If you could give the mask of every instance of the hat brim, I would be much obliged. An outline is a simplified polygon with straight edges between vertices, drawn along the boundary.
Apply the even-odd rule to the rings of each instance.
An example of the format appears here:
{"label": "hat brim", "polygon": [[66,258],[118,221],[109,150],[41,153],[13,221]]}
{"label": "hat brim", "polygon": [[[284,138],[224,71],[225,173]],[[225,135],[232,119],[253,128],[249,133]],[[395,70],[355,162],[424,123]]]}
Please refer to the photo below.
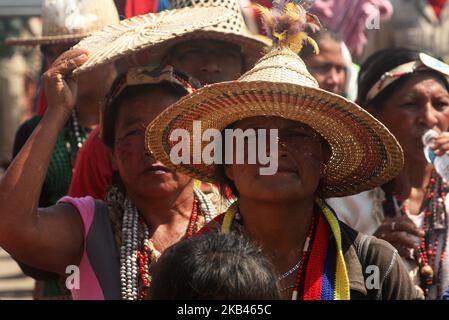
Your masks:
{"label": "hat brim", "polygon": [[[94,34],[90,37],[85,39],[76,46],[85,49],[90,52],[88,61],[74,71],[74,74],[79,74],[105,64],[113,62],[121,58],[127,57],[128,65],[133,66],[142,65],[136,62],[136,56],[145,52],[145,64],[160,64],[170,48],[180,43],[190,40],[197,39],[220,40],[236,44],[242,47],[245,60],[248,66],[252,65],[265,53],[264,49],[271,45],[271,40],[262,36],[252,35],[248,32],[237,33],[230,31],[225,31],[223,27],[219,27],[220,23],[226,22],[232,16],[232,12],[220,7],[189,7],[181,9],[175,9],[155,14],[151,14],[135,17],[122,21],[120,25],[107,27],[103,30]],[[149,31],[141,34],[137,31],[133,34],[125,31],[132,28],[138,30],[145,22]],[[184,21],[181,15],[194,17],[191,23]],[[154,19],[154,29],[148,26],[148,19]],[[175,24],[171,20],[179,16]],[[167,33],[169,28],[174,29]]]}
{"label": "hat brim", "polygon": [[[400,145],[386,127],[364,110],[347,99],[320,89],[285,83],[277,83],[265,81],[241,82],[237,81],[216,84],[207,86],[180,100],[161,114],[146,129],[146,148],[159,160],[172,169],[203,181],[217,183],[217,165],[195,164],[186,164],[174,165],[170,159],[170,151],[174,144],[169,138],[172,131],[181,128],[186,129],[192,138],[193,130],[193,121],[201,120],[201,132],[213,128],[221,131],[236,121],[255,116],[274,116],[305,123],[319,133],[330,144],[332,155],[327,165],[327,174],[323,179],[320,194],[325,197],[336,197],[347,196],[371,189],[392,180],[402,170],[404,159]],[[211,142],[202,142],[203,148]]]}
{"label": "hat brim", "polygon": [[271,40],[262,36],[256,36],[249,34],[238,34],[231,32],[224,32],[220,29],[216,30],[212,27],[205,30],[200,30],[196,32],[191,32],[175,38],[166,41],[153,50],[153,54],[149,52],[149,60],[158,64],[163,60],[169,50],[178,44],[192,40],[200,39],[224,41],[240,46],[242,48],[242,52],[247,68],[251,68],[266,52],[266,51],[272,44]]}
{"label": "hat brim", "polygon": [[86,34],[60,35],[56,36],[28,37],[30,38],[10,38],[6,39],[6,44],[10,46],[28,46],[49,45],[56,44],[73,43],[77,43],[91,34],[88,33]]}

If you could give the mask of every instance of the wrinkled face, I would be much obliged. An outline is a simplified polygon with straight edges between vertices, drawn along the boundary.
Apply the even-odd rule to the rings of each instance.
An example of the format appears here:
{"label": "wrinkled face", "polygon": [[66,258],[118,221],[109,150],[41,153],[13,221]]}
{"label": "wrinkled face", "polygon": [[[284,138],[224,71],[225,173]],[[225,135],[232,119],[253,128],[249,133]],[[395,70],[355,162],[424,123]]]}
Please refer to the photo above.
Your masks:
{"label": "wrinkled face", "polygon": [[308,126],[297,122],[275,117],[255,117],[240,121],[234,126],[243,130],[250,129],[278,129],[278,153],[276,157],[278,164],[278,171],[273,175],[260,175],[260,164],[226,165],[225,172],[228,178],[233,181],[241,197],[246,197],[254,200],[278,202],[283,201],[292,201],[312,196],[317,192],[324,166],[330,157],[330,149],[323,146],[328,144],[323,143],[320,135]]}
{"label": "wrinkled face", "polygon": [[326,41],[321,41],[319,45],[320,49],[320,54],[317,55],[313,54],[304,60],[310,73],[315,77],[319,84],[320,88],[343,96],[345,95],[345,90],[347,73],[343,58],[341,46],[338,42],[331,40]]}
{"label": "wrinkled face", "polygon": [[170,64],[197,79],[204,85],[217,83],[227,81],[235,80],[241,75],[244,70],[244,65],[243,58],[240,47],[236,45],[222,41],[202,40],[189,40],[178,45],[171,50],[166,60],[166,64]]}
{"label": "wrinkled face", "polygon": [[371,107],[368,110],[388,128],[397,139],[403,148],[406,159],[414,159],[420,161],[425,161],[423,151],[422,136],[427,129],[433,128],[440,132],[448,131],[449,125],[449,94],[444,85],[438,78],[430,74],[418,74],[407,81],[390,97],[384,103],[382,108]]}
{"label": "wrinkled face", "polygon": [[115,144],[113,152],[114,165],[119,172],[121,178],[128,192],[132,196],[146,196],[155,197],[167,195],[181,189],[192,181],[189,177],[170,170],[160,163],[155,161],[145,150],[145,126],[153,120],[164,110],[180,98],[163,88],[157,88],[136,95],[126,101],[121,107],[115,126]]}

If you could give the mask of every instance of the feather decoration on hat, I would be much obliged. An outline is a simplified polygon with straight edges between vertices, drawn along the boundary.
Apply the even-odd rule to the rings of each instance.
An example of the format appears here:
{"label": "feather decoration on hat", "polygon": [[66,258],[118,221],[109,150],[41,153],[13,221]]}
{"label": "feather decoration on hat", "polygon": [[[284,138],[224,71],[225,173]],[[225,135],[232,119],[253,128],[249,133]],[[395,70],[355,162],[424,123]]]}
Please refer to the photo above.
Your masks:
{"label": "feather decoration on hat", "polygon": [[262,6],[254,3],[253,7],[260,12],[266,34],[273,40],[275,44],[281,47],[288,47],[294,52],[299,53],[305,43],[309,43],[313,47],[316,54],[319,54],[319,48],[317,43],[311,38],[307,34],[306,30],[310,30],[313,32],[319,31],[321,27],[319,20],[315,15],[308,13],[304,7],[309,2],[290,0],[275,0],[271,9]]}

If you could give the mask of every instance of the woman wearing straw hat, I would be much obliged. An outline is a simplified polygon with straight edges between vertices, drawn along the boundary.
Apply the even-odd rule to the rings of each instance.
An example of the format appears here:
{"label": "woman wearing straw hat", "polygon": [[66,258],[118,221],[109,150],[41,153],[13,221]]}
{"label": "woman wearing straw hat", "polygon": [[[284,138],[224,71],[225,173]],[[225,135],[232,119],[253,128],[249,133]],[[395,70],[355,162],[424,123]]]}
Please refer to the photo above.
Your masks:
{"label": "woman wearing straw hat", "polygon": [[66,285],[72,291],[73,299],[142,299],[146,297],[151,280],[149,273],[150,266],[166,248],[185,236],[191,236],[216,215],[216,210],[204,194],[194,188],[193,180],[188,176],[172,171],[152,158],[144,149],[144,124],[151,121],[164,109],[197,86],[194,80],[170,67],[151,69],[146,68],[132,69],[118,78],[113,85],[103,114],[102,135],[105,142],[110,148],[119,176],[104,202],[95,200],[91,197],[79,198],[66,197],[54,206],[38,209],[39,193],[58,133],[71,113],[74,103],[75,82],[67,74],[87,59],[86,51],[75,49],[63,54],[45,74],[44,81],[49,98],[49,107],[41,122],[0,182],[0,194],[6,205],[0,213],[0,245],[14,257],[33,266],[67,276]]}
{"label": "woman wearing straw hat", "polygon": [[[204,231],[241,232],[256,240],[277,269],[283,297],[287,299],[323,300],[344,299],[414,299],[419,296],[406,272],[398,253],[386,242],[360,234],[338,221],[333,210],[321,199],[331,196],[343,196],[369,189],[395,177],[403,165],[402,151],[396,140],[383,125],[356,105],[341,97],[319,89],[316,81],[307,71],[303,62],[296,54],[307,36],[302,32],[307,24],[316,24],[314,17],[307,15],[303,8],[295,4],[278,3],[273,12],[261,8],[270,34],[275,38],[275,46],[249,71],[238,80],[204,87],[185,97],[162,113],[147,129],[146,140],[149,151],[163,163],[200,180],[228,184],[239,199],[227,212],[213,221]],[[181,131],[192,137],[194,123],[201,119],[201,133],[217,131],[258,129],[256,136],[263,136],[261,130],[278,130],[275,141],[279,141],[278,170],[274,175],[260,175],[261,162],[254,164],[218,164],[190,163],[189,158],[173,165],[170,154],[179,141],[174,137]],[[203,136],[202,140],[187,141],[194,145],[208,146],[211,142]],[[223,148],[225,156],[231,150],[225,139]],[[251,155],[244,150],[240,150],[245,160]],[[268,151],[264,148],[257,152],[262,155]]]}
{"label": "woman wearing straw hat", "polygon": [[372,234],[389,242],[396,247],[405,262],[415,284],[423,289],[427,299],[440,299],[444,290],[449,284],[449,262],[447,255],[449,240],[449,203],[446,195],[449,191],[449,185],[426,159],[423,149],[422,137],[427,130],[432,129],[437,132],[435,141],[431,147],[438,157],[448,152],[449,144],[449,66],[434,58],[418,51],[402,48],[395,48],[380,51],[367,59],[362,66],[359,81],[359,104],[388,127],[398,140],[404,150],[405,166],[393,181],[378,188],[351,197],[331,200],[331,204],[338,208],[342,219],[358,231],[368,234]]}
{"label": "woman wearing straw hat", "polygon": [[[89,59],[75,73],[81,73],[126,56],[127,63],[143,65],[162,63],[172,65],[200,81],[203,85],[236,79],[259,59],[270,43],[269,39],[251,34],[245,24],[238,2],[233,0],[208,1],[204,0],[195,1],[171,0],[172,9],[156,15],[147,15],[124,20],[117,26],[107,28],[82,41],[77,47],[89,50]],[[69,192],[71,196],[77,197],[89,195],[99,199],[103,199],[112,180],[112,169],[107,150],[98,135],[98,130],[94,130],[89,136],[86,144],[79,156]],[[199,25],[202,15],[198,10],[216,6],[229,10],[230,13],[226,19],[220,20],[212,26],[207,26],[192,33],[192,28]],[[196,11],[179,17],[176,13],[185,8],[192,8]]]}
{"label": "woman wearing straw hat", "polygon": [[[116,75],[113,64],[109,64],[80,76],[78,80],[79,85],[76,100],[76,105],[64,128],[59,135],[41,194],[39,205],[44,207],[55,204],[59,198],[67,194],[77,154],[91,129],[99,123],[99,111],[105,96]],[[120,21],[113,0],[90,1],[82,0],[45,0],[42,9],[43,30],[41,36],[26,38],[11,38],[6,41],[10,45],[33,46],[40,46],[44,59],[44,64],[49,67],[59,55],[93,32],[97,31],[108,25],[116,24]],[[70,293],[65,289],[57,275],[36,270],[20,263],[20,265],[24,273],[36,279],[46,281],[37,281],[34,295],[36,299],[64,299],[70,297]],[[40,114],[23,123],[17,132],[14,144],[13,157],[17,155],[42,118]]]}
{"label": "woman wearing straw hat", "polygon": [[[91,197],[78,199],[65,197],[60,203],[48,208],[38,209],[39,192],[58,133],[73,110],[77,84],[71,72],[89,59],[86,50],[74,49],[60,56],[44,77],[45,88],[49,98],[49,109],[0,182],[0,193],[8,205],[0,214],[0,245],[16,258],[38,268],[66,275],[67,270],[76,270],[79,266],[80,288],[69,281],[65,284],[71,288],[73,297],[79,299],[136,299],[145,297],[150,281],[148,270],[150,266],[163,250],[184,236],[193,234],[206,222],[216,215],[216,210],[207,198],[193,186],[193,181],[189,177],[172,171],[154,160],[144,149],[144,125],[154,119],[158,113],[192,89],[194,80],[170,68],[146,69],[133,69],[118,78],[113,85],[102,118],[102,134],[104,141],[111,149],[114,165],[119,173],[119,178],[109,193],[105,202],[95,200]],[[196,13],[197,23],[188,30],[193,32],[227,18],[227,11],[222,7],[196,9],[186,8],[174,13],[164,13],[157,16],[177,19]]]}

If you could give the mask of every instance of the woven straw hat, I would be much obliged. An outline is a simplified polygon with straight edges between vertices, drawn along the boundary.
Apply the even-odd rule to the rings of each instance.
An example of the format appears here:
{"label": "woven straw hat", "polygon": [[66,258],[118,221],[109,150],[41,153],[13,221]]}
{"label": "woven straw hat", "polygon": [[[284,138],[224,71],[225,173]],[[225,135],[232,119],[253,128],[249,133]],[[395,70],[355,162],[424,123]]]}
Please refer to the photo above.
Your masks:
{"label": "woven straw hat", "polygon": [[204,39],[213,39],[226,41],[240,45],[247,60],[248,66],[252,67],[262,55],[266,53],[265,49],[269,48],[272,44],[271,40],[264,36],[251,34],[244,20],[240,5],[238,0],[169,0],[173,9],[177,9],[189,6],[194,7],[200,7],[221,6],[230,10],[234,13],[229,19],[222,23],[204,29],[202,32],[191,34],[183,40],[206,38]]}
{"label": "woven straw hat", "polygon": [[[146,60],[155,65],[159,64],[170,48],[179,43],[194,39],[203,39],[220,40],[233,43],[241,46],[247,64],[251,66],[263,55],[265,49],[271,45],[271,41],[264,36],[250,34],[246,26],[237,0],[202,0],[200,1],[175,1],[171,2],[173,10],[166,11],[156,14],[148,14],[124,20],[118,25],[107,27],[103,30],[80,42],[76,47],[87,49],[90,53],[88,61],[75,71],[75,74],[84,72],[97,66],[111,62],[126,56],[130,65],[135,65],[139,63],[131,62],[136,55],[147,49],[152,48],[146,54]],[[190,7],[190,11],[185,9]]]}
{"label": "woven straw hat", "polygon": [[[403,167],[403,155],[401,147],[386,127],[357,105],[342,97],[318,88],[317,82],[307,70],[303,61],[288,46],[275,45],[270,52],[257,63],[254,68],[235,81],[227,82],[206,86],[183,98],[165,111],[146,128],[146,147],[156,158],[174,170],[185,173],[199,180],[213,183],[217,181],[215,165],[197,164],[186,164],[174,165],[170,160],[170,151],[174,144],[168,139],[173,131],[180,128],[185,129],[193,136],[193,121],[201,120],[201,133],[208,129],[217,129],[221,131],[238,120],[258,116],[275,116],[300,122],[312,127],[331,145],[332,155],[327,165],[327,169],[322,186],[321,194],[326,197],[335,197],[351,195],[376,187],[393,179]],[[203,148],[211,142],[202,142]]]}
{"label": "woven straw hat", "polygon": [[10,45],[26,45],[30,46],[63,43],[76,42],[96,31],[100,30],[104,27],[119,22],[119,15],[113,0],[45,0],[42,9],[42,15],[43,25],[42,36],[38,37],[22,38],[10,38],[5,42]]}

